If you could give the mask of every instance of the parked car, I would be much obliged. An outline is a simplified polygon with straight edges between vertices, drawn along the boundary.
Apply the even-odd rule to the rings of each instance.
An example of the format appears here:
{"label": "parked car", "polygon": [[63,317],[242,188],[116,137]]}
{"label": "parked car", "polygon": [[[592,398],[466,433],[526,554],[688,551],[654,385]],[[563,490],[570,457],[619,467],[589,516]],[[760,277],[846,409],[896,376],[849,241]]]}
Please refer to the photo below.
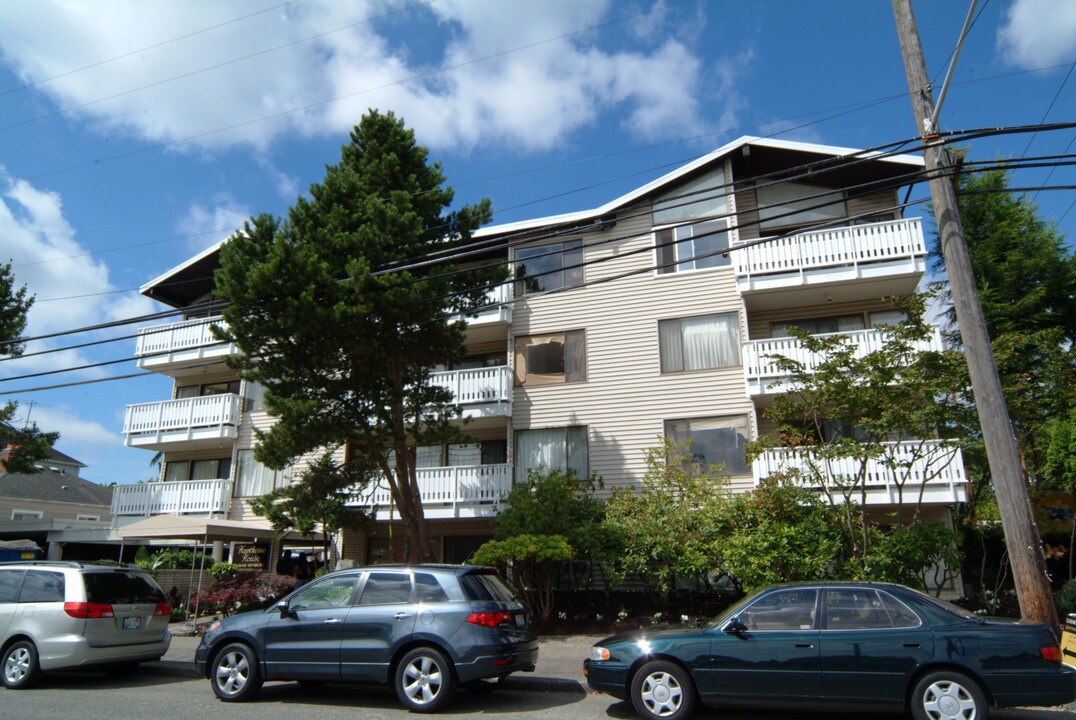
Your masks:
{"label": "parked car", "polygon": [[137,567],[78,562],[30,560],[0,563],[0,680],[6,688],[19,689],[30,687],[46,671],[105,664],[128,668],[141,662],[159,660],[167,651],[171,638],[168,628],[172,607],[150,574]]}
{"label": "parked car", "polygon": [[1056,706],[1076,699],[1076,669],[1063,664],[1055,630],[1046,626],[985,619],[951,604],[903,586],[871,583],[788,584],[765,589],[739,602],[715,621],[701,627],[673,627],[622,633],[597,643],[583,666],[591,688],[631,702],[641,718],[679,720],[691,715],[697,702],[835,710],[909,710],[917,720],[985,720],[989,706]]}
{"label": "parked car", "polygon": [[196,667],[210,680],[213,691],[222,701],[239,701],[253,698],[265,680],[296,680],[302,683],[367,681],[392,684],[401,703],[410,710],[429,713],[445,706],[459,685],[476,690],[490,686],[485,679],[502,679],[512,672],[533,670],[539,650],[527,608],[492,568],[449,565],[381,566],[336,571],[310,582],[268,609],[228,616],[210,625],[196,652]]}

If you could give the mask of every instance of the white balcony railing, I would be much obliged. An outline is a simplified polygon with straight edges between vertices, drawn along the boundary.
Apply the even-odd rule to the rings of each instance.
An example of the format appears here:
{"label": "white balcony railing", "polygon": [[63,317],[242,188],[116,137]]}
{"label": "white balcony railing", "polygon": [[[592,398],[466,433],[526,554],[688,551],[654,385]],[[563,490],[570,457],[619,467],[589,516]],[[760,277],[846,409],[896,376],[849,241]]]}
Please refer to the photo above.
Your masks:
{"label": "white balcony railing", "polygon": [[[801,341],[794,337],[784,337],[748,341],[742,344],[742,359],[748,392],[752,395],[771,393],[770,386],[779,379],[787,381],[775,390],[782,392],[789,390],[788,372],[780,368],[773,356],[782,356],[801,363],[806,373],[812,373],[823,358],[806,349]],[[821,335],[817,337],[840,337],[855,347],[855,358],[861,358],[882,348],[886,340],[885,332],[874,329],[852,331]],[[934,328],[930,337],[913,345],[916,351],[944,351],[940,329]]]}
{"label": "white balcony railing", "polygon": [[439,372],[431,373],[432,383],[452,392],[457,403],[464,406],[465,412],[468,406],[510,403],[512,391],[512,379],[510,369],[506,366],[494,366],[484,368]]}
{"label": "white balcony railing", "polygon": [[234,438],[240,417],[241,399],[237,394],[219,394],[192,398],[132,405],[127,406],[123,431],[128,445],[148,447],[165,443],[189,440]]}
{"label": "white balcony railing", "polygon": [[857,277],[860,270],[873,265],[908,262],[912,269],[920,268],[926,253],[920,218],[906,219],[859,225],[829,228],[799,234],[736,249],[741,245],[759,241],[747,240],[732,243],[732,263],[742,290],[756,289],[755,279],[775,275],[792,275],[791,282],[800,283],[805,282],[805,273],[833,268],[851,269]]}
{"label": "white balcony railing", "polygon": [[210,330],[211,324],[221,322],[219,318],[203,318],[141,329],[138,336],[135,353],[140,368],[159,368],[174,364],[230,356],[238,353],[234,344],[222,342],[214,337]]}
{"label": "white balcony railing", "polygon": [[470,325],[503,324],[510,324],[512,320],[512,311],[513,289],[512,283],[508,282],[489,289],[486,294],[484,305],[475,316],[458,314],[454,317],[464,320]]}
{"label": "white balcony railing", "polygon": [[[457,510],[462,507],[472,508],[481,505],[496,506],[512,489],[512,466],[508,464],[492,464],[467,466],[419,468],[417,474],[420,495],[424,508],[442,506]],[[392,504],[392,497],[387,484],[383,481],[377,485],[355,496],[354,503],[362,506],[386,509]]]}
{"label": "white balcony railing", "polygon": [[[862,501],[861,488],[866,490],[866,504],[915,504],[920,498],[927,503],[949,503],[966,501],[966,477],[960,450],[946,445],[941,439],[887,443],[886,457],[894,462],[891,468],[881,458],[868,460],[862,482],[848,495],[852,502]],[[766,451],[754,461],[753,470],[756,486],[763,479],[782,471],[800,469],[808,477],[815,476],[816,469],[827,479],[824,483],[811,486],[825,494],[828,500],[835,503],[843,502],[844,496],[841,487],[850,485],[861,471],[860,461],[853,458],[822,460],[802,448],[775,448]]]}
{"label": "white balcony railing", "polygon": [[229,511],[231,492],[231,482],[222,478],[208,480],[156,482],[130,485],[119,485],[113,488],[111,512],[113,516],[147,516],[163,514],[225,514]]}

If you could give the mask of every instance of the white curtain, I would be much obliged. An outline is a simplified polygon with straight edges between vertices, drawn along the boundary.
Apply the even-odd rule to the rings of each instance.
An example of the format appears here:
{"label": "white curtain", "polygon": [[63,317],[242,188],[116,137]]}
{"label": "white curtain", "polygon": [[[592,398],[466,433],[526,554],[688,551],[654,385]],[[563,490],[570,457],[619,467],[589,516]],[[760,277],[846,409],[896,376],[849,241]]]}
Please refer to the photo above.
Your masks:
{"label": "white curtain", "polygon": [[681,326],[684,370],[695,370],[720,367],[734,366],[739,364],[739,353],[738,334],[735,327],[736,314],[725,314],[681,319]]}
{"label": "white curtain", "polygon": [[517,454],[515,464],[515,483],[526,482],[528,470],[543,467],[547,469],[562,469],[567,467],[567,445],[565,428],[520,431],[517,436]]}

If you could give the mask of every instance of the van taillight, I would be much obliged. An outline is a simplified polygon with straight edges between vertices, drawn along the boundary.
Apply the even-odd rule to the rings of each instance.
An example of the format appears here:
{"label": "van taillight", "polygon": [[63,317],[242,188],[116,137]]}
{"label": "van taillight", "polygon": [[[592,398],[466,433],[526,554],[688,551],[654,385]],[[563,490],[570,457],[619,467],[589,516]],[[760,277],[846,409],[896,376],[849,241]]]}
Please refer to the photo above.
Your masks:
{"label": "van taillight", "polygon": [[154,616],[171,616],[171,606],[170,602],[166,601],[162,601],[155,606]]}
{"label": "van taillight", "polygon": [[466,622],[486,627],[496,627],[505,624],[511,624],[515,621],[512,613],[500,611],[498,612],[476,612],[472,613],[467,617]]}
{"label": "van taillight", "polygon": [[1061,662],[1061,651],[1059,645],[1054,644],[1041,647],[1040,652],[1042,659],[1049,662]]}
{"label": "van taillight", "polygon": [[64,611],[71,617],[82,619],[111,618],[115,616],[111,605],[106,603],[73,602],[64,602]]}

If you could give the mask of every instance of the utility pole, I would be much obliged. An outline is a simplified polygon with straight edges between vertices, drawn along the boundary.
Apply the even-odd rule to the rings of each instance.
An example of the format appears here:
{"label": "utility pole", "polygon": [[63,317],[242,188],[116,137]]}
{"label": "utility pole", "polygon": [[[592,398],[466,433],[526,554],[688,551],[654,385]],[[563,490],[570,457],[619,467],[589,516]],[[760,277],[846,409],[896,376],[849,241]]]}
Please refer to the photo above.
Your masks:
{"label": "utility pole", "polygon": [[916,123],[925,145],[924,151],[927,171],[934,176],[929,182],[939,238],[970,374],[973,391],[1000,513],[1022,617],[1026,620],[1047,623],[1056,633],[1058,624],[1038,533],[1023,476],[1007,408],[996,367],[959,214],[955,189],[947,172],[949,162],[942,142],[929,142],[937,132],[931,86],[928,78],[917,28],[910,0],[892,0],[893,7]]}

